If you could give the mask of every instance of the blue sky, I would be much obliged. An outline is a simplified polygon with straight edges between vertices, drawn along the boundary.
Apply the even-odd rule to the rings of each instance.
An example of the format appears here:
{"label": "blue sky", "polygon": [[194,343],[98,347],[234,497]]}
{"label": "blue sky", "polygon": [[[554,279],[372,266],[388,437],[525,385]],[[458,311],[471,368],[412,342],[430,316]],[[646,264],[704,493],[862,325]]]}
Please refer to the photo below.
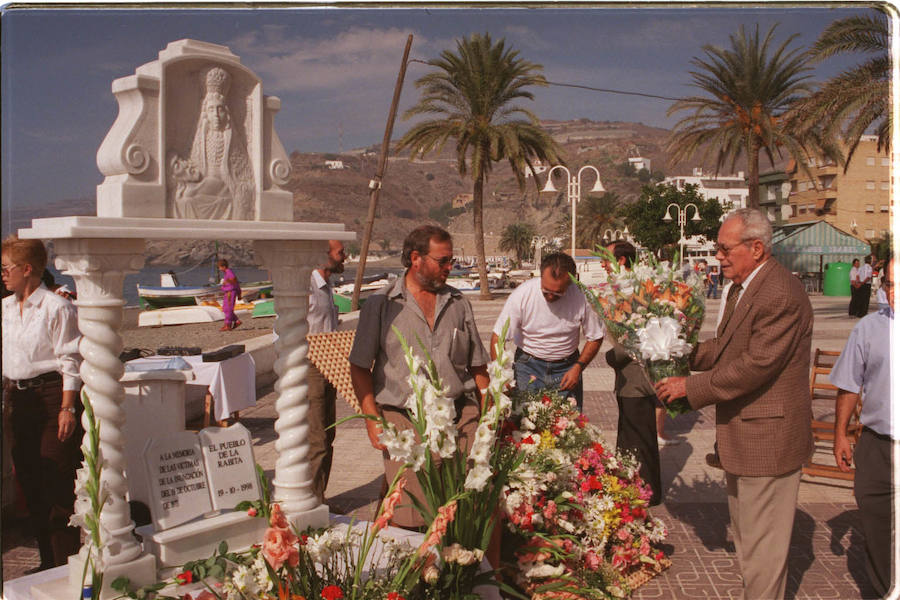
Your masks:
{"label": "blue sky", "polygon": [[[797,32],[796,45],[810,45],[830,21],[863,11],[808,4],[798,8],[682,8],[678,7],[522,8],[356,9],[312,8],[236,10],[208,9],[113,10],[109,9],[5,9],[2,18],[2,198],[4,218],[9,207],[93,196],[95,186],[103,180],[95,161],[97,149],[117,116],[117,104],[109,89],[113,79],[133,74],[137,66],[152,61],[169,42],[187,37],[225,45],[262,78],[265,94],[279,96],[283,106],[274,123],[286,150],[337,152],[342,128],[344,150],[380,142],[406,36],[414,34],[411,57],[426,60],[453,46],[455,39],[475,32],[488,32],[495,38],[503,37],[527,59],[543,65],[546,78],[551,81],[672,96],[689,95],[690,59],[701,54],[703,44],[728,46],[728,36],[741,26],[767,28],[778,22],[777,41]],[[542,118],[637,121],[669,128],[675,121],[664,115],[671,102],[553,87],[536,90],[536,101],[529,106]],[[427,72],[425,65],[411,63],[401,101],[401,111],[416,101],[415,79]],[[858,57],[829,60],[812,73],[819,81],[858,61]],[[410,125],[398,118],[393,137],[399,137]]]}

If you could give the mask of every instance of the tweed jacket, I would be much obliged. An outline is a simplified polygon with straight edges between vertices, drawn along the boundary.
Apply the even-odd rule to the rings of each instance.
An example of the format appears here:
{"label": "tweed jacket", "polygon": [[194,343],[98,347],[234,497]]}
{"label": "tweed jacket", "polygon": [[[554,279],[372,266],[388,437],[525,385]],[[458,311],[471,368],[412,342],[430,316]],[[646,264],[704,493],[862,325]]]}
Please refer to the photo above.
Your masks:
{"label": "tweed jacket", "polygon": [[799,469],[813,451],[809,376],[813,315],[811,303],[799,279],[770,257],[744,291],[721,337],[701,342],[691,357],[691,369],[701,372],[688,377],[686,381],[687,400],[695,410],[711,404],[716,404],[716,430],[719,456],[725,472],[742,476],[777,476]]}

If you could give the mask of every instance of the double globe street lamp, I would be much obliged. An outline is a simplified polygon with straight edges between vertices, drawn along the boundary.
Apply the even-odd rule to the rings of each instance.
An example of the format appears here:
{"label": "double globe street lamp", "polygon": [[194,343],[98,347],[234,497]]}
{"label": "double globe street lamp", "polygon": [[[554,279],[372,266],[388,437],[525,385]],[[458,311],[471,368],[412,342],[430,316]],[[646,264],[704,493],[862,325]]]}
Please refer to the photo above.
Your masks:
{"label": "double globe street lamp", "polygon": [[557,192],[557,188],[553,185],[552,174],[556,169],[560,169],[565,172],[567,179],[567,199],[571,206],[572,215],[571,216],[571,254],[574,261],[575,257],[576,237],[576,205],[580,198],[580,194],[583,172],[586,170],[591,170],[595,173],[596,181],[590,191],[598,193],[605,191],[600,179],[599,171],[595,167],[588,165],[581,167],[574,178],[568,168],[562,165],[557,165],[548,170],[547,182],[541,192]]}
{"label": "double globe street lamp", "polygon": [[688,208],[694,207],[694,216],[690,219],[696,223],[702,220],[700,216],[698,207],[693,203],[689,203],[683,207],[675,203],[671,203],[667,206],[665,216],[661,219],[666,222],[671,222],[673,219],[670,213],[672,207],[676,208],[677,222],[680,228],[680,237],[679,241],[680,247],[680,265],[684,265],[684,246],[686,242],[684,235],[684,229],[686,224]]}
{"label": "double globe street lamp", "polygon": [[605,230],[602,239],[605,244],[608,244],[616,241],[623,240],[630,241],[630,233],[627,226],[622,230],[616,229],[614,230],[609,228]]}

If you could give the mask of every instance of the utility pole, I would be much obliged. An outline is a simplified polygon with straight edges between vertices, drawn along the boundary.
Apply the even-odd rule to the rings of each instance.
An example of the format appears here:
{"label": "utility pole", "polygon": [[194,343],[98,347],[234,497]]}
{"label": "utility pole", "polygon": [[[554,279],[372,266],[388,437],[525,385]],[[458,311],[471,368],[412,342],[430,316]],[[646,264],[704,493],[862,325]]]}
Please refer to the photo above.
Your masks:
{"label": "utility pole", "polygon": [[353,293],[351,300],[351,311],[358,310],[360,291],[365,268],[368,250],[374,224],[377,203],[384,173],[389,149],[390,140],[398,106],[413,38],[411,33],[407,40],[400,69],[396,83],[381,149],[381,153],[375,175],[369,182],[370,198],[367,217],[360,252],[360,259],[356,275]]}

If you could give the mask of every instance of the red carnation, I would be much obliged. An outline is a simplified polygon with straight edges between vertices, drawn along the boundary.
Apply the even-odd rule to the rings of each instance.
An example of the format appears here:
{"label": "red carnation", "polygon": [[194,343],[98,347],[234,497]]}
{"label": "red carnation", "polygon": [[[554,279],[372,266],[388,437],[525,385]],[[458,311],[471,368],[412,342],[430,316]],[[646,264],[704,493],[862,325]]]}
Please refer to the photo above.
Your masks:
{"label": "red carnation", "polygon": [[337,600],[345,597],[340,587],[335,585],[329,585],[322,590],[321,595],[324,600]]}
{"label": "red carnation", "polygon": [[178,582],[179,585],[185,585],[193,582],[193,575],[191,571],[185,571],[178,574],[175,578]]}

